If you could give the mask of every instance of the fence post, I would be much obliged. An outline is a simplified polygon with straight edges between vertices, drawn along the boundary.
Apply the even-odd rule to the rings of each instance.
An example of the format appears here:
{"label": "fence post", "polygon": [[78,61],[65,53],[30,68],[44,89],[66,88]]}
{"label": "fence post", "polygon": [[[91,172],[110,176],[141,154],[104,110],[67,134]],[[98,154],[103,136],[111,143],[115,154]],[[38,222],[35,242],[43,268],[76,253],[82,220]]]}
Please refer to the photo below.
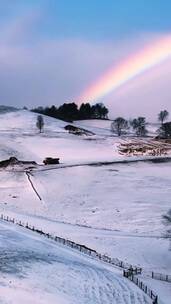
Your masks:
{"label": "fence post", "polygon": [[150,293],[150,297],[153,298],[153,294],[151,289]]}

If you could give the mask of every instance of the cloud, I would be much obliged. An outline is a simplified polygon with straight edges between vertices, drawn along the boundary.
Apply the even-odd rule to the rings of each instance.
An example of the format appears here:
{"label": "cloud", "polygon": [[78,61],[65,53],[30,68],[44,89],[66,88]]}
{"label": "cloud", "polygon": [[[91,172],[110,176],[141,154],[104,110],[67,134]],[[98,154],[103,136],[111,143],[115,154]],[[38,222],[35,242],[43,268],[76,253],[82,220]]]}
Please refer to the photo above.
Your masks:
{"label": "cloud", "polygon": [[[36,10],[18,17],[10,22],[7,22],[0,34],[0,103],[20,107],[25,106],[32,107],[40,105],[49,105],[54,104],[59,105],[67,101],[75,101],[82,91],[93,82],[110,67],[128,55],[141,47],[155,35],[151,34],[143,34],[138,37],[134,37],[121,41],[117,40],[113,41],[97,41],[73,39],[52,39],[38,35],[39,22],[41,22],[41,12]],[[163,108],[170,110],[170,102],[169,98],[171,70],[170,67],[171,63],[169,60],[167,63],[135,79],[114,93],[112,93],[101,100],[109,106],[111,111],[111,116],[122,115],[127,117],[133,115],[147,115],[151,118],[155,117],[156,112]]]}
{"label": "cloud", "polygon": [[89,78],[93,80],[96,75],[106,69],[109,66],[112,55],[108,50],[108,58],[106,58],[106,54],[108,48],[100,45],[93,45],[83,41],[44,41],[32,46],[16,46],[3,45],[0,49],[0,62],[1,66],[0,75],[0,99],[12,103],[34,105],[38,103],[43,104],[54,103],[59,104],[67,100],[72,100],[79,92]]}
{"label": "cloud", "polygon": [[122,115],[131,118],[135,116],[145,116],[149,119],[155,121],[158,113],[162,110],[166,109],[171,112],[170,88],[171,70],[171,60],[166,60],[166,61],[152,69],[129,82],[110,95],[105,97],[105,101],[107,105],[111,108],[111,117],[115,117],[118,115]]}

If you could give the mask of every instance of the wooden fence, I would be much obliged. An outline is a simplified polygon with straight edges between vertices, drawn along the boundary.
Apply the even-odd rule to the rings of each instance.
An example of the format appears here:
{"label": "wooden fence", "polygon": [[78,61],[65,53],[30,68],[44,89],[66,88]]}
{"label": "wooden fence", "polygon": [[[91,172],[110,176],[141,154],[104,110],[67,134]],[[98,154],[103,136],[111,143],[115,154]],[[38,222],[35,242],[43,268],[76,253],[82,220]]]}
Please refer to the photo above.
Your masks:
{"label": "wooden fence", "polygon": [[94,258],[96,258],[102,261],[113,265],[123,269],[128,269],[132,268],[133,269],[137,269],[137,267],[124,262],[116,258],[112,258],[104,254],[98,253],[97,251],[90,248],[82,244],[79,244],[67,239],[47,233],[43,231],[42,230],[21,221],[19,221],[13,218],[11,218],[2,214],[1,215],[1,220],[7,221],[23,227],[30,230],[38,233],[61,244],[65,245],[69,247],[77,250]]}
{"label": "wooden fence", "polygon": [[61,244],[77,250],[85,254],[102,261],[121,268],[124,269],[123,274],[123,276],[127,278],[133,282],[152,299],[154,304],[160,304],[158,300],[158,296],[139,279],[136,275],[141,274],[142,272],[142,268],[137,267],[124,262],[116,258],[112,258],[104,254],[101,254],[96,251],[84,245],[76,243],[67,239],[60,237],[52,235],[49,233],[44,232],[40,229],[35,228],[35,227],[28,224],[29,223],[24,223],[8,216],[3,216],[5,215],[1,214],[1,220],[7,221],[25,228],[35,232],[46,237],[55,241]]}
{"label": "wooden fence", "polygon": [[154,279],[164,281],[171,283],[171,275],[168,275],[159,273],[151,272],[151,277]]}
{"label": "wooden fence", "polygon": [[144,292],[151,298],[154,304],[160,304],[159,300],[158,295],[143,282],[136,276],[136,274],[130,270],[124,270],[123,272],[123,276],[127,278],[134,283]]}

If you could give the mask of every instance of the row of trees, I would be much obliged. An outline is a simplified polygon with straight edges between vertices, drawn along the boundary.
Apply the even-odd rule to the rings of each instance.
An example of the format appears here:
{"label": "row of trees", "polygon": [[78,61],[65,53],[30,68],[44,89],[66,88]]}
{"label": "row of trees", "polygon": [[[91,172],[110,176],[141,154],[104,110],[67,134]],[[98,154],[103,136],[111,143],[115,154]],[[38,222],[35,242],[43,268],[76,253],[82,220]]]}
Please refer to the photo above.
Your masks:
{"label": "row of trees", "polygon": [[[146,117],[139,117],[128,121],[122,117],[118,117],[112,122],[111,127],[112,132],[116,133],[119,137],[120,136],[127,133],[130,128],[132,128],[137,136],[142,137],[146,136],[148,132],[147,127]],[[165,110],[163,111],[161,111],[158,115],[158,120],[161,124],[160,128],[159,128],[158,132],[160,136],[166,138],[171,137],[171,124],[170,122],[164,123],[168,118],[169,116],[169,112]]]}
{"label": "row of trees", "polygon": [[112,132],[116,133],[119,137],[120,136],[127,133],[130,128],[132,127],[132,128],[135,132],[136,135],[141,137],[146,136],[148,132],[146,126],[147,125],[146,118],[144,117],[139,117],[132,120],[128,121],[125,119],[121,117],[118,117],[112,122],[111,127]]}
{"label": "row of trees", "polygon": [[[144,117],[139,117],[128,121],[122,117],[118,117],[112,122],[111,127],[112,132],[116,133],[119,137],[120,136],[127,133],[130,128],[131,128],[138,137],[142,137],[146,136],[148,132],[146,118]],[[167,138],[171,138],[171,122],[165,122],[169,115],[169,111],[163,110],[165,111],[161,111],[158,115],[158,121],[160,121],[161,125],[158,131],[160,137]],[[38,115],[36,125],[40,132],[41,132],[44,126],[44,122],[43,117],[42,115]],[[101,107],[98,108],[99,104],[96,105],[92,107],[98,106],[97,107],[97,109],[101,109]],[[42,111],[43,108],[39,108],[42,112],[37,112],[39,113],[43,112]],[[83,103],[80,108],[83,107]],[[50,110],[53,106],[49,108]],[[54,117],[56,116],[48,115]],[[66,105],[65,103],[63,106]],[[85,115],[84,118],[85,120]]]}
{"label": "row of trees", "polygon": [[70,122],[75,121],[73,120],[92,119],[107,119],[108,117],[108,110],[101,102],[91,106],[89,103],[82,103],[79,108],[76,103],[65,103],[64,104],[57,108],[56,106],[47,107],[43,108],[44,107],[39,107],[31,110],[34,112],[46,115],[52,117]]}

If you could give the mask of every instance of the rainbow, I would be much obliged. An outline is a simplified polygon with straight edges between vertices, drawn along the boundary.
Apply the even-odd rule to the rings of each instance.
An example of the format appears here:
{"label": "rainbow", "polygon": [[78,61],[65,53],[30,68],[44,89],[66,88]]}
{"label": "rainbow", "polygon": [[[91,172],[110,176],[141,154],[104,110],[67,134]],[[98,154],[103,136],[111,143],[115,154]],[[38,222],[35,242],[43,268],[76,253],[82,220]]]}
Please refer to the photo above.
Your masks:
{"label": "rainbow", "polygon": [[167,59],[171,56],[171,35],[167,35],[157,40],[153,41],[152,45],[147,45],[140,51],[133,55],[128,57],[119,64],[113,67],[109,70],[102,76],[93,84],[84,91],[78,98],[79,102],[97,101],[98,99],[103,97],[134,78],[161,63]]}

